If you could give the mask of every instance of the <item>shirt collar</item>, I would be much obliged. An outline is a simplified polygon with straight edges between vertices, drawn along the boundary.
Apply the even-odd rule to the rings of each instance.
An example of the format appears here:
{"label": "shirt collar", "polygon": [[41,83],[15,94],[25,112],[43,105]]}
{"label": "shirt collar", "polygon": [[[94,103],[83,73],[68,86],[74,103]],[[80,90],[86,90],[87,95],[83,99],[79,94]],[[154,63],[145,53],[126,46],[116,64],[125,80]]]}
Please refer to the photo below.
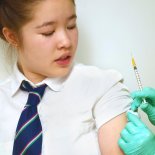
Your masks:
{"label": "shirt collar", "polygon": [[13,70],[12,78],[13,80],[11,88],[11,94],[12,96],[16,94],[16,93],[19,89],[22,81],[24,80],[28,81],[31,85],[35,87],[40,85],[44,83],[45,84],[47,84],[50,89],[57,92],[62,90],[66,77],[62,78],[50,78],[50,77],[45,79],[41,82],[36,84],[33,83],[24,76],[19,70],[17,64],[15,64]]}

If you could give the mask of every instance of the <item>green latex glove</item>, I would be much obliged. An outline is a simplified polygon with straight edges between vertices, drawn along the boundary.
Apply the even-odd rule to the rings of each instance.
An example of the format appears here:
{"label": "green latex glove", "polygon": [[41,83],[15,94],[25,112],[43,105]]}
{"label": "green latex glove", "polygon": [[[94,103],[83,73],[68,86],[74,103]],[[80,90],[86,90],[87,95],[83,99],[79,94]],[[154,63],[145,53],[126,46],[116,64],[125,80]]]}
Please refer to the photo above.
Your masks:
{"label": "green latex glove", "polygon": [[[132,93],[133,102],[131,106],[131,108],[133,111],[137,111],[138,107],[139,107],[147,114],[150,121],[154,126],[155,124],[155,89],[149,87],[145,87],[142,91],[136,91]],[[145,103],[144,104],[143,99],[145,99],[147,103]]]}
{"label": "green latex glove", "polygon": [[121,133],[121,137],[118,142],[119,145],[122,150],[124,151],[125,155],[155,155],[155,136],[147,127],[137,116],[129,112],[128,111],[127,116],[129,122],[126,125],[124,129],[123,129]]}

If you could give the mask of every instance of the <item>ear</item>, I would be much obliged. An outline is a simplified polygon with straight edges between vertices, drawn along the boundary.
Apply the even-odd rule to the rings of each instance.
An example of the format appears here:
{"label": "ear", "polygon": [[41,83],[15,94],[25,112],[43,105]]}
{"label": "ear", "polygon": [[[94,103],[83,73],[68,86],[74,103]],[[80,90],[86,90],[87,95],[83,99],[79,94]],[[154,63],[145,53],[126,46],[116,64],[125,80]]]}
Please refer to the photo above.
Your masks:
{"label": "ear", "polygon": [[3,30],[2,29],[3,34],[8,42],[9,43],[13,46],[16,47],[18,47],[18,39],[16,34],[14,33],[16,32],[14,32],[10,29],[6,27],[4,27]]}

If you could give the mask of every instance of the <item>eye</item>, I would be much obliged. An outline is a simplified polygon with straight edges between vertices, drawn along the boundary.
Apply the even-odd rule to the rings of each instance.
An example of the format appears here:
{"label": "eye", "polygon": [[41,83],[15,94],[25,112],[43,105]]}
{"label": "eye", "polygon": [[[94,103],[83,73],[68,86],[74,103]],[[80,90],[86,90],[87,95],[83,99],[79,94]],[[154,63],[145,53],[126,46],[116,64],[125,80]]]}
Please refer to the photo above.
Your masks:
{"label": "eye", "polygon": [[72,29],[76,28],[76,24],[72,25],[67,27],[68,30],[72,30]]}
{"label": "eye", "polygon": [[47,37],[53,35],[55,31],[51,31],[53,32],[42,33],[43,36]]}

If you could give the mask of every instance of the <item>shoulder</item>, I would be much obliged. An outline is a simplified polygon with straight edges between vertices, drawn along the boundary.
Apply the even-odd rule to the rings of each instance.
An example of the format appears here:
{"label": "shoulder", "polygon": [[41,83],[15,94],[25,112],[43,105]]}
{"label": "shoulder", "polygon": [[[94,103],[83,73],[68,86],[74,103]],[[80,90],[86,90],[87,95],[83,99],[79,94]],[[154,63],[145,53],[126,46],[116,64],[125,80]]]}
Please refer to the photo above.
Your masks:
{"label": "shoulder", "polygon": [[76,64],[74,67],[74,71],[73,71],[75,75],[79,78],[89,80],[93,82],[93,81],[97,82],[101,83],[99,82],[105,83],[106,81],[106,84],[111,83],[111,84],[116,82],[124,80],[123,79],[123,78],[121,74],[121,73],[116,70],[112,69],[104,69],[94,66],[87,65],[81,64]]}
{"label": "shoulder", "polygon": [[105,70],[95,66],[86,65],[82,64],[76,64],[72,70],[72,71],[69,78],[68,79],[68,84],[73,87],[77,87],[81,89],[85,89],[90,91],[88,92],[94,92],[94,90],[97,94],[97,92],[101,93],[105,92],[113,86],[117,84],[115,83],[122,82],[123,79],[121,74],[118,71],[114,70]]}

